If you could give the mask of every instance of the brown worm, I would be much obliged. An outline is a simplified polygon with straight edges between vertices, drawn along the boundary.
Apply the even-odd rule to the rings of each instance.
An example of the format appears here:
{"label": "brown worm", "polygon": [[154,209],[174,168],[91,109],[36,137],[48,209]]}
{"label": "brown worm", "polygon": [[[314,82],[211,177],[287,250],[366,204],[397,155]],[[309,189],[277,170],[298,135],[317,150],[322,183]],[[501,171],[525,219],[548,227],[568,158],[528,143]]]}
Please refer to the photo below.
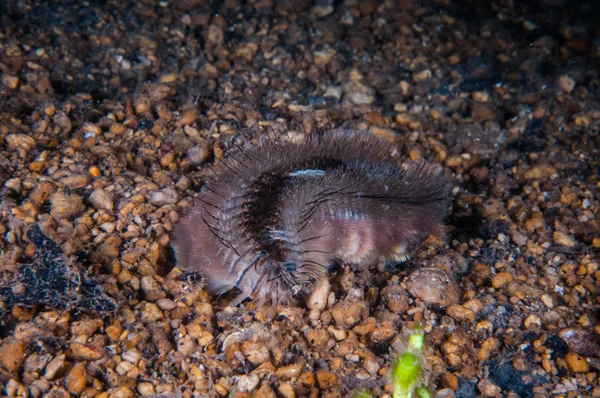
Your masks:
{"label": "brown worm", "polygon": [[380,261],[404,262],[412,250],[428,235],[442,232],[442,222],[450,201],[450,185],[439,166],[427,163],[422,164],[408,163],[398,167],[390,155],[390,146],[371,134],[340,129],[307,138],[303,144],[271,142],[248,149],[239,148],[221,162],[223,166],[215,179],[207,184],[199,196],[197,204],[176,224],[174,247],[180,269],[201,272],[211,293],[220,294],[236,288],[241,292],[234,301],[234,306],[247,298],[257,299],[262,306],[266,299],[276,303],[285,303],[297,295],[308,292],[322,278],[326,277],[332,263],[339,261],[366,268]]}

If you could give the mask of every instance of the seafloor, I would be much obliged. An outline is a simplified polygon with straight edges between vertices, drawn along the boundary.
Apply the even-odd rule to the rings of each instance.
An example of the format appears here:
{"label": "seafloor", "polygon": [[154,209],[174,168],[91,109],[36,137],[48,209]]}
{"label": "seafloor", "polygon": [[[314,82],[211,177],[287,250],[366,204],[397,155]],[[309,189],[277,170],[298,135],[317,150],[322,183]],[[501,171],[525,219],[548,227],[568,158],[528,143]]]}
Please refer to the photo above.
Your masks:
{"label": "seafloor", "polygon": [[[600,396],[600,267],[600,134],[600,12],[596,2],[495,0],[489,1],[305,1],[301,0],[61,1],[7,0],[0,2],[0,269],[1,273],[0,384],[8,396],[130,397],[134,396],[345,397],[362,385],[378,396],[391,396],[387,370],[408,329],[420,324],[425,329],[429,388],[436,397],[497,397]],[[400,148],[414,161],[430,160],[443,164],[455,183],[446,239],[428,238],[403,268],[362,274],[342,265],[332,275],[331,284],[309,306],[301,299],[293,306],[255,308],[255,303],[227,306],[233,295],[214,297],[203,290],[201,281],[176,269],[169,249],[170,232],[210,172],[206,167],[233,147],[267,136],[289,140],[338,126],[370,130]]]}

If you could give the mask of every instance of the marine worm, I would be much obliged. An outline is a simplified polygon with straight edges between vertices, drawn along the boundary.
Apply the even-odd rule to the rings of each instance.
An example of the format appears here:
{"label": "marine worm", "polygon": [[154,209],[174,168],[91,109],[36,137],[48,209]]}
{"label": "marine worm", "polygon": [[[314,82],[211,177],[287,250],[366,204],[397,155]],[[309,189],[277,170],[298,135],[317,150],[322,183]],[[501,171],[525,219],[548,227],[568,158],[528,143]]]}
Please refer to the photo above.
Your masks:
{"label": "marine worm", "polygon": [[178,267],[183,270],[200,272],[212,294],[221,294],[237,287],[240,293],[231,304],[236,305],[249,297],[262,305],[268,300],[275,304],[288,302],[295,296],[308,293],[319,280],[327,276],[332,264],[338,261],[366,268],[380,261],[401,262],[407,259],[410,252],[428,235],[441,233],[450,198],[450,185],[441,168],[434,164],[405,162],[399,166],[391,155],[391,146],[370,133],[340,129],[317,135],[308,136],[301,144],[273,141],[250,148],[237,147],[225,158],[216,162],[222,166],[214,179],[206,184],[199,194],[197,204],[175,225],[173,245]]}

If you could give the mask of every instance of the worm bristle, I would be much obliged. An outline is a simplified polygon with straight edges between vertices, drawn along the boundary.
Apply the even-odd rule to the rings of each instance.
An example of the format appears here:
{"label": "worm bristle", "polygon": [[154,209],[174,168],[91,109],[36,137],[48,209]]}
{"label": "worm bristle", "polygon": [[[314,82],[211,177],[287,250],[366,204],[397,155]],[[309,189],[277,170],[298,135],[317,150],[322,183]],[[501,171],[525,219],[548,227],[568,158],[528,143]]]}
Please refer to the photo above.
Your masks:
{"label": "worm bristle", "polygon": [[407,163],[400,168],[393,162],[389,145],[370,134],[343,130],[336,130],[327,134],[309,137],[301,145],[270,140],[257,147],[245,148],[235,145],[228,157],[216,160],[213,169],[217,177],[204,187],[198,198],[198,204],[176,225],[174,245],[179,267],[201,272],[210,291],[220,294],[237,287],[239,293],[232,303],[237,304],[248,298],[255,300],[261,305],[269,300],[274,304],[285,303],[302,294],[310,291],[319,280],[327,276],[330,264],[337,260],[356,263],[366,268],[380,259],[403,261],[420,241],[432,233],[440,233],[450,198],[449,184],[440,167],[434,165]]}

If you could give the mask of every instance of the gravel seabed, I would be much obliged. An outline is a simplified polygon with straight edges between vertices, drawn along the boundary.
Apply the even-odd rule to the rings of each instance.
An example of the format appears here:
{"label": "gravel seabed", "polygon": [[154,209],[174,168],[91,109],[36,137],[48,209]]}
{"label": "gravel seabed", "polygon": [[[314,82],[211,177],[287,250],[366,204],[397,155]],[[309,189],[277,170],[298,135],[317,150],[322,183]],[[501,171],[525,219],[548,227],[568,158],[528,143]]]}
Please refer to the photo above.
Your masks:
{"label": "gravel seabed", "polygon": [[[454,1],[291,1],[53,1],[9,0],[0,4],[0,383],[6,396],[91,397],[348,397],[356,387],[369,387],[377,396],[391,397],[387,368],[411,328],[420,324],[426,333],[429,387],[436,397],[600,397],[600,333],[600,11],[593,1],[530,0]],[[429,237],[399,270],[374,269],[367,275],[342,264],[311,298],[290,306],[228,305],[235,293],[218,297],[206,293],[197,275],[184,275],[175,265],[169,246],[173,225],[194,203],[195,193],[212,172],[208,166],[234,146],[258,142],[268,136],[289,141],[339,126],[372,131],[414,161],[430,160],[442,164],[455,183],[446,237]]]}

